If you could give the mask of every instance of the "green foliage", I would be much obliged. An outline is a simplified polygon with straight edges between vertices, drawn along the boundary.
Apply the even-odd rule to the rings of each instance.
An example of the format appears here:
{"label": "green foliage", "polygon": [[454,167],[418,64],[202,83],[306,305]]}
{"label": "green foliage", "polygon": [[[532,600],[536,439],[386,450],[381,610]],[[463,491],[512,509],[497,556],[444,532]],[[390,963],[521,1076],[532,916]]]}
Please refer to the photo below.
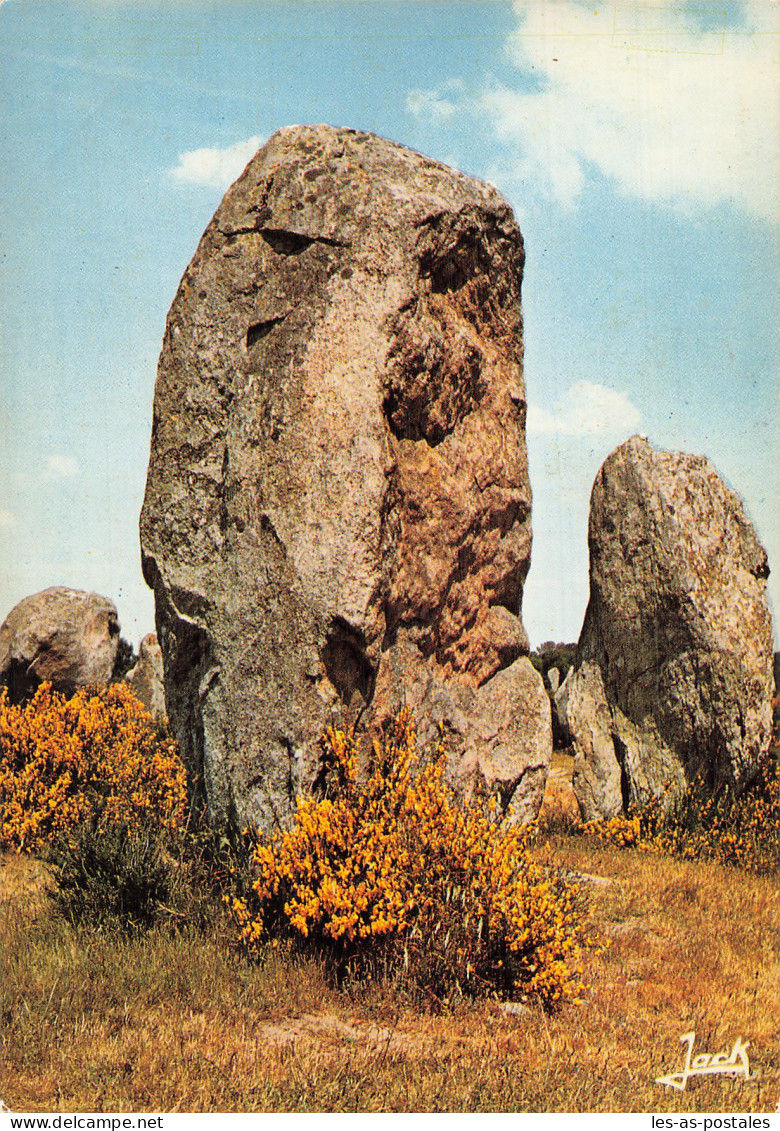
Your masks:
{"label": "green foliage", "polygon": [[70,837],[51,844],[48,856],[54,875],[54,886],[51,896],[56,912],[73,924],[86,924],[94,928],[110,928],[130,931],[149,927],[170,915],[169,903],[174,895],[177,884],[176,862],[164,846],[158,830],[149,824],[132,826],[109,820],[95,808]]}
{"label": "green foliage", "polygon": [[46,854],[55,879],[51,895],[56,913],[74,924],[132,932],[165,922],[172,926],[204,929],[224,915],[224,894],[248,880],[249,845],[231,830],[212,828],[204,821],[169,830],[151,817],[130,824],[113,820],[106,814],[104,806],[95,805],[76,829],[52,842]]}
{"label": "green foliage", "polygon": [[533,665],[547,681],[547,672],[556,667],[560,673],[560,678],[562,683],[575,661],[577,645],[573,643],[556,643],[549,641],[542,644],[536,649],[530,653],[530,659]]}
{"label": "green foliage", "polygon": [[120,636],[112,675],[112,682],[117,682],[123,680],[131,669],[137,664],[139,657],[135,651],[131,643],[127,641],[124,637]]}

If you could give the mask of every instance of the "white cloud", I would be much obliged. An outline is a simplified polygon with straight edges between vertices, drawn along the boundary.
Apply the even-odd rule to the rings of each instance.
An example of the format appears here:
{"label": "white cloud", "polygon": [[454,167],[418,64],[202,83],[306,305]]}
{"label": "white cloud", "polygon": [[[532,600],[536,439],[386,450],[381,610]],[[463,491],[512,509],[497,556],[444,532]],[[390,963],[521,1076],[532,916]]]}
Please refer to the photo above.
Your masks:
{"label": "white cloud", "polygon": [[72,457],[55,454],[48,456],[43,465],[42,474],[43,478],[49,480],[56,480],[70,478],[76,476],[79,471],[78,462]]}
{"label": "white cloud", "polygon": [[696,6],[643,3],[584,5],[568,0],[518,0],[514,7],[520,24],[507,43],[508,56],[525,75],[533,75],[542,88],[532,92],[502,86],[484,94],[481,105],[492,114],[498,137],[516,150],[518,176],[545,184],[548,192],[570,207],[582,189],[589,163],[596,167],[628,195],[670,203],[715,205],[727,200],[760,217],[776,220],[780,214],[780,131],[776,128],[780,96],[780,5],[762,0],[744,5],[740,29],[698,25]]}
{"label": "white cloud", "polygon": [[10,529],[16,525],[16,516],[11,511],[1,508],[0,509],[0,529]]}
{"label": "white cloud", "polygon": [[179,163],[170,173],[179,181],[226,189],[239,176],[264,140],[261,136],[256,135],[223,149],[206,147],[185,152],[179,155]]}
{"label": "white cloud", "polygon": [[415,116],[431,123],[437,123],[451,120],[457,114],[465,92],[465,87],[461,80],[448,80],[440,88],[432,90],[413,90],[406,97],[406,109]]}
{"label": "white cloud", "polygon": [[714,206],[728,201],[753,215],[776,222],[780,217],[780,3],[758,0],[743,2],[741,24],[715,24],[716,8],[704,12],[710,23],[700,26],[703,6],[634,1],[590,6],[571,0],[516,0],[517,29],[506,42],[506,55],[520,73],[516,83],[502,83],[471,97],[462,83],[451,81],[431,90],[415,90],[407,97],[407,110],[435,124],[466,114],[477,116],[484,127],[489,121],[502,147],[502,181],[520,181],[571,208],[584,188],[590,167],[597,169],[627,195],[682,207]]}
{"label": "white cloud", "polygon": [[641,415],[626,394],[597,384],[579,381],[568,388],[559,403],[552,410],[529,404],[527,418],[527,431],[532,434],[563,435],[586,437],[619,433],[630,434],[641,422]]}

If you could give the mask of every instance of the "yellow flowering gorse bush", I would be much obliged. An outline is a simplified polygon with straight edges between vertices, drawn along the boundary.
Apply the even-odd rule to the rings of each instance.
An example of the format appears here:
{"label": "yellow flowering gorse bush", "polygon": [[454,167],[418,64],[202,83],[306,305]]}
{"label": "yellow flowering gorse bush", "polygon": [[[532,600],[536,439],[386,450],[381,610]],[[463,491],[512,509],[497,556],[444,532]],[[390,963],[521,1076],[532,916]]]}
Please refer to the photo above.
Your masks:
{"label": "yellow flowering gorse bush", "polygon": [[577,831],[583,835],[593,837],[603,842],[619,847],[642,847],[645,843],[641,817],[633,812],[629,815],[620,815],[599,820],[592,820],[581,824]]}
{"label": "yellow flowering gorse bush", "polygon": [[119,682],[105,689],[81,688],[69,700],[44,683],[26,705],[17,706],[9,703],[5,688],[0,690],[0,847],[18,852],[35,852],[58,834],[68,834],[98,803],[107,822],[125,823],[130,829],[148,819],[173,832],[187,818],[186,771],[172,738],[160,735],[149,713],[126,685]]}
{"label": "yellow flowering gorse bush", "polygon": [[619,847],[637,847],[643,850],[667,853],[690,859],[705,858],[757,872],[771,872],[780,867],[780,766],[774,756],[768,754],[762,760],[752,781],[741,792],[726,786],[712,793],[702,779],[692,782],[682,799],[668,812],[661,797],[627,815],[601,821],[592,821],[580,826],[580,832]]}
{"label": "yellow flowering gorse bush", "polygon": [[548,1004],[576,998],[582,988],[576,962],[580,942],[584,942],[583,919],[576,888],[548,875],[530,860],[528,830],[497,825],[482,806],[458,801],[445,783],[446,758],[441,747],[429,761],[417,758],[415,731],[409,715],[403,712],[381,740],[374,740],[372,770],[360,780],[358,746],[353,734],[331,729],[323,742],[323,758],[335,781],[324,797],[299,797],[294,827],[260,839],[255,847],[251,889],[230,901],[242,941],[252,951],[287,940],[327,953],[341,969],[402,968],[413,982],[437,994],[456,990],[507,995],[536,994]]}

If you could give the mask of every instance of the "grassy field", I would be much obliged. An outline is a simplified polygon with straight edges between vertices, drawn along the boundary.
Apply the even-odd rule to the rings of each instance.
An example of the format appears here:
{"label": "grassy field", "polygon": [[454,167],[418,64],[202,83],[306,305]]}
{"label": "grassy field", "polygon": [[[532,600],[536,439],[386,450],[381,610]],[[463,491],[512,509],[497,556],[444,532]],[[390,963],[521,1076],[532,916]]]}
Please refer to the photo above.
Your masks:
{"label": "grassy field", "polygon": [[[34,859],[11,855],[0,858],[2,917],[3,1101],[14,1111],[329,1111],[705,1111],[774,1112],[780,1100],[780,881],[698,861],[686,862],[571,836],[550,836],[538,845],[538,858],[579,874],[589,897],[594,930],[610,946],[587,962],[585,1003],[549,1015],[533,1004],[501,1008],[496,1002],[433,1004],[414,1000],[401,986],[371,985],[337,992],[317,964],[274,957],[253,966],[229,948],[218,922],[206,933],[176,933],[160,927],[135,938],[77,930],[51,917],[45,896],[46,869]],[[656,1077],[683,1067],[682,1033],[696,1030],[696,1053],[729,1050],[738,1037],[749,1043],[751,1080],[715,1076],[690,1079],[683,1093],[654,1082]]]}

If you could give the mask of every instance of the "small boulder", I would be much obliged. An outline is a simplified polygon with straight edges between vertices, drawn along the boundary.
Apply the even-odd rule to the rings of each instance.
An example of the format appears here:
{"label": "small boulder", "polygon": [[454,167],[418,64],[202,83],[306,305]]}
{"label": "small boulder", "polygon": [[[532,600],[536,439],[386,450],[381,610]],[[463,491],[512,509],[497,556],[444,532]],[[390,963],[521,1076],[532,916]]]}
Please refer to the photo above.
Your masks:
{"label": "small boulder", "polygon": [[527,657],[520,657],[480,687],[462,680],[447,679],[434,665],[428,664],[408,642],[400,642],[390,652],[378,676],[373,703],[374,720],[380,725],[386,724],[403,704],[414,713],[420,746],[432,748],[443,737],[454,767],[453,778],[461,793],[467,795],[484,786],[497,795],[505,812],[511,808],[511,821],[523,824],[536,818],[541,805],[552,753],[551,706],[541,678]]}
{"label": "small boulder", "polygon": [[8,687],[10,699],[18,703],[31,696],[41,682],[50,681],[55,689],[67,695],[73,694],[77,687],[89,684],[108,685],[113,674],[119,639],[118,611],[112,601],[95,593],[60,587],[52,587],[23,599],[10,612],[0,628],[0,682]]}
{"label": "small boulder", "polygon": [[592,493],[589,524],[590,599],[578,648],[577,667],[569,689],[568,719],[575,743],[574,787],[585,819],[611,816],[667,792],[670,800],[679,795],[691,780],[703,776],[713,788],[723,781],[738,785],[748,780],[770,741],[772,718],[772,627],[766,592],[767,558],[740,501],[704,457],[654,450],[644,438],[633,437],[609,456],[597,476]]}
{"label": "small boulder", "polygon": [[164,680],[162,651],[157,640],[156,635],[152,633],[143,637],[139,647],[138,663],[127,673],[125,679],[138,699],[146,706],[156,723],[162,724],[167,721],[165,701]]}

